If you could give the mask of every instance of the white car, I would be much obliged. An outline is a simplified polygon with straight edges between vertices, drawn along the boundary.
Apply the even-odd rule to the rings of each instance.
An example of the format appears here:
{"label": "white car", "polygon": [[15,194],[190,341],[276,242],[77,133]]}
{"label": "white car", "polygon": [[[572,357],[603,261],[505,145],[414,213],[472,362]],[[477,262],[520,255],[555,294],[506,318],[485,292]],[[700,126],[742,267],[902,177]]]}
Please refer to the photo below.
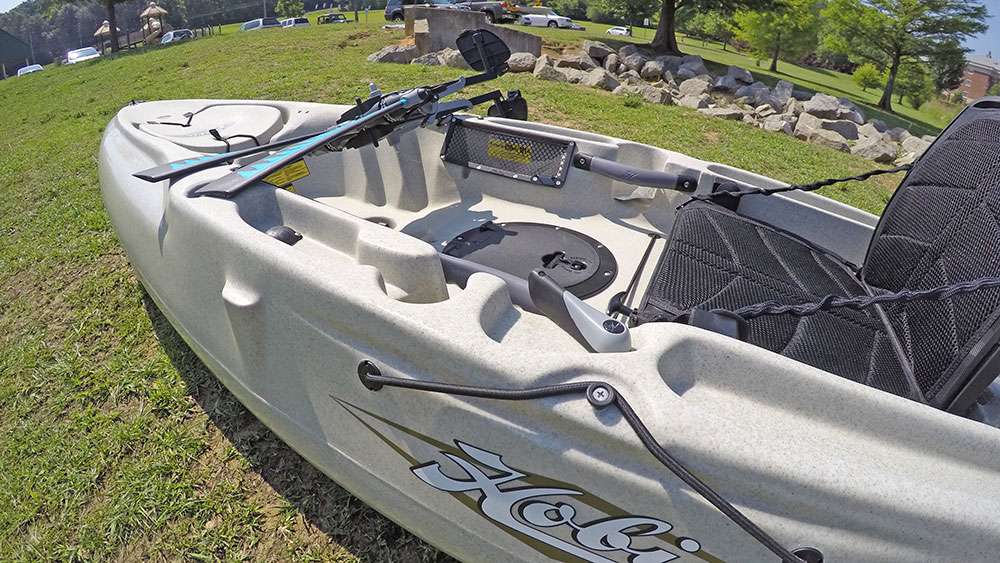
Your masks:
{"label": "white car", "polygon": [[32,64],[18,69],[17,74],[18,77],[26,75],[35,72],[42,71],[43,67],[38,64]]}
{"label": "white car", "polygon": [[87,47],[74,50],[68,52],[66,58],[66,64],[74,64],[98,58],[102,55],[93,47]]}
{"label": "white car", "polygon": [[185,40],[192,39],[194,36],[192,31],[187,29],[178,29],[167,32],[161,39],[161,44],[166,44],[173,43]]}
{"label": "white car", "polygon": [[621,26],[616,26],[608,29],[606,33],[610,35],[625,36],[631,36],[632,34],[630,28],[625,27]]}
{"label": "white car", "polygon": [[307,26],[309,25],[309,20],[304,17],[293,17],[281,21],[282,28],[287,28]]}
{"label": "white car", "polygon": [[240,31],[250,31],[276,27],[280,27],[281,23],[274,17],[268,17],[264,18],[260,18],[249,21],[241,25]]}
{"label": "white car", "polygon": [[578,26],[568,17],[560,16],[554,12],[550,11],[545,13],[538,13],[526,14],[521,17],[520,22],[523,25],[536,26],[540,27],[561,28],[573,29]]}

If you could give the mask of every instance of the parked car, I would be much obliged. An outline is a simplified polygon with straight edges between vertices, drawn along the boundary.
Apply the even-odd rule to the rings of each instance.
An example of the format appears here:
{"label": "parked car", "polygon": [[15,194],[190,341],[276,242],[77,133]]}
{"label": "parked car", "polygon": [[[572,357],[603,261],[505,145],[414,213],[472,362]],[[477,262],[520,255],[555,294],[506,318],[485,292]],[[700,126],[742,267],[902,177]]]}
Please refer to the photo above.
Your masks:
{"label": "parked car", "polygon": [[309,25],[309,20],[305,17],[292,17],[281,21],[281,27],[284,28],[301,27]]}
{"label": "parked car", "polygon": [[175,29],[164,34],[160,43],[165,44],[173,43],[194,38],[194,35],[192,31],[188,29]]}
{"label": "parked car", "polygon": [[615,26],[608,29],[606,33],[610,35],[625,36],[632,36],[631,28],[620,26]]}
{"label": "parked car", "polygon": [[520,23],[524,25],[544,27],[573,29],[578,26],[568,17],[560,16],[552,11],[544,13],[538,13],[526,14],[521,17]]}
{"label": "parked car", "polygon": [[514,7],[506,1],[472,1],[470,2],[459,2],[458,6],[474,11],[479,11],[484,13],[488,23],[503,23],[517,21],[519,16],[510,10]]}
{"label": "parked car", "polygon": [[460,5],[454,0],[388,0],[384,14],[387,21],[402,21],[404,18],[404,7],[415,6],[437,7],[451,9],[470,9]]}
{"label": "parked car", "polygon": [[318,16],[317,21],[317,25],[326,24],[331,24],[348,23],[351,21],[344,14],[338,13],[331,13]]}
{"label": "parked car", "polygon": [[240,30],[244,31],[261,30],[259,29],[280,27],[281,23],[274,17],[269,17],[265,18],[260,18],[246,22],[240,26]]}
{"label": "parked car", "polygon": [[32,64],[18,69],[17,74],[18,77],[43,70],[42,66],[38,64]]}
{"label": "parked car", "polygon": [[66,64],[74,64],[101,57],[101,54],[93,47],[87,47],[70,51],[66,54]]}

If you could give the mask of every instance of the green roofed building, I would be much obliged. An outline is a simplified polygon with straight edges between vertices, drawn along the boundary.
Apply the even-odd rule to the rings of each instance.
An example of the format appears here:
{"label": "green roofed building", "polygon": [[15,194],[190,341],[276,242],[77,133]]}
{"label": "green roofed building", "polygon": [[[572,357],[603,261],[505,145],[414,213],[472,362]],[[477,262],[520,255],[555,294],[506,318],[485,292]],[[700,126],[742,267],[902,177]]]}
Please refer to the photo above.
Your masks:
{"label": "green roofed building", "polygon": [[16,37],[5,31],[0,28],[0,66],[0,77],[9,76],[16,74],[16,70],[31,63],[31,52],[28,45]]}

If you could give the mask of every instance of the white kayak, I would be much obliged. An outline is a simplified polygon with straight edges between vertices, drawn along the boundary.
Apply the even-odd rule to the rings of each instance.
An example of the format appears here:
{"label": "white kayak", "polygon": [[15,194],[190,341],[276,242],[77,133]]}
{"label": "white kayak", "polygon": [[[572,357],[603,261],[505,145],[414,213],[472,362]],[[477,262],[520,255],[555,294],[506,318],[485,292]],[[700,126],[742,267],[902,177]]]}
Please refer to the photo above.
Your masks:
{"label": "white kayak", "polygon": [[[1000,204],[1000,100],[986,99],[967,108],[908,172],[882,219],[804,190],[761,195],[784,184],[736,168],[621,139],[515,119],[465,115],[415,90],[362,107],[272,101],[182,100],[138,103],[123,108],[106,129],[99,158],[103,198],[125,250],[149,295],[194,351],[240,401],[295,450],[367,504],[461,561],[505,561],[992,561],[1000,548],[1000,441],[993,395],[1000,309],[997,209]],[[313,146],[307,135],[333,131]]]}

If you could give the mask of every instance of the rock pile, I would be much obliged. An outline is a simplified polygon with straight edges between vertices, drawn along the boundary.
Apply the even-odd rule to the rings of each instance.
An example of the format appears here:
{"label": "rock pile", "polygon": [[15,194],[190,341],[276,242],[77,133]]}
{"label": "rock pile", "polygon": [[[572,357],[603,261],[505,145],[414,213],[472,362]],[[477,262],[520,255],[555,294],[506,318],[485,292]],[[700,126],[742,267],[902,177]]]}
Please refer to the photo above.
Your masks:
{"label": "rock pile", "polygon": [[[768,131],[790,135],[803,140],[847,152],[881,163],[907,164],[919,157],[935,138],[930,136],[918,137],[901,128],[891,128],[877,119],[867,121],[862,111],[849,100],[820,93],[812,94],[795,90],[791,83],[781,80],[773,87],[755,80],[751,72],[731,65],[721,77],[710,73],[701,57],[657,55],[645,51],[633,43],[616,50],[601,42],[586,40],[578,52],[557,58],[547,55],[536,57],[529,53],[514,53],[508,62],[510,73],[531,72],[538,79],[579,84],[623,95],[635,95],[650,103],[673,104],[693,109],[704,115],[743,122]],[[391,45],[368,57],[369,61],[451,66],[458,68],[468,68],[458,51],[450,49],[418,56],[415,45]]]}

